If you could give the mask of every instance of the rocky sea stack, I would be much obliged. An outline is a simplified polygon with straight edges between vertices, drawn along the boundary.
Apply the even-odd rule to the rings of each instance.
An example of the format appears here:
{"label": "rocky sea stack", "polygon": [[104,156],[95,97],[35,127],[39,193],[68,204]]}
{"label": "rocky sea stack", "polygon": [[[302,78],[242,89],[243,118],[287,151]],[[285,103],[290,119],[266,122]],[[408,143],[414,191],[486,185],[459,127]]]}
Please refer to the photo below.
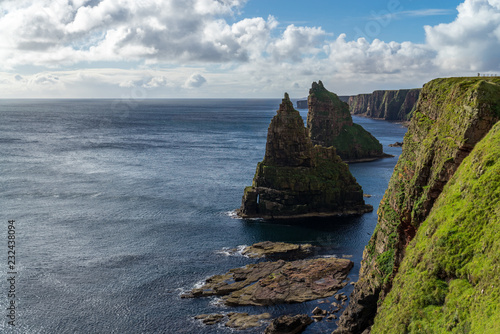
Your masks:
{"label": "rocky sea stack", "polygon": [[360,214],[374,210],[371,206],[364,203],[362,189],[350,172],[347,166],[336,153],[335,148],[326,148],[319,146],[314,146],[302,119],[285,92],[285,96],[269,127],[264,160],[258,163],[252,186],[245,188],[241,207],[237,212],[239,216],[246,218],[260,217],[265,219],[353,214]]}
{"label": "rocky sea stack", "polygon": [[447,78],[434,80],[424,85],[404,141],[403,150],[378,210],[378,224],[364,252],[359,278],[349,304],[340,321],[336,334],[361,333],[374,323],[370,333],[442,333],[495,333],[500,327],[500,240],[499,236],[500,218],[499,202],[500,198],[500,78]]}
{"label": "rocky sea stack", "polygon": [[383,148],[379,141],[361,126],[357,124],[353,123],[348,104],[340,100],[338,96],[326,89],[320,80],[318,83],[314,82],[309,92],[308,103],[309,110],[307,120],[307,127],[313,144],[328,147],[332,146],[336,148],[336,152],[345,162],[368,161],[388,156],[383,153]]}

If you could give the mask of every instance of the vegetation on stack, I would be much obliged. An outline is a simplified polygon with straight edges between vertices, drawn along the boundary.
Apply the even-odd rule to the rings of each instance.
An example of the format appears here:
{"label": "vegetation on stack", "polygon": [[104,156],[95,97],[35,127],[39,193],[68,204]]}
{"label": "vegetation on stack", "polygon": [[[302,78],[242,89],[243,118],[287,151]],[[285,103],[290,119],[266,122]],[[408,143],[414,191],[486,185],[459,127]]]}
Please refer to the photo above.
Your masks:
{"label": "vegetation on stack", "polygon": [[372,210],[372,207],[364,203],[362,189],[350,172],[348,167],[340,158],[332,147],[328,148],[313,145],[299,113],[294,107],[286,93],[284,98],[269,127],[264,160],[258,163],[252,186],[245,189],[241,208],[236,212],[242,217],[280,218],[364,213]]}
{"label": "vegetation on stack", "polygon": [[348,104],[340,100],[338,96],[326,89],[321,81],[313,83],[309,93],[308,102],[309,110],[307,120],[307,126],[313,144],[328,147],[332,146],[335,147],[337,154],[345,161],[349,162],[371,160],[380,158],[385,156],[380,142],[360,125],[353,123]]}

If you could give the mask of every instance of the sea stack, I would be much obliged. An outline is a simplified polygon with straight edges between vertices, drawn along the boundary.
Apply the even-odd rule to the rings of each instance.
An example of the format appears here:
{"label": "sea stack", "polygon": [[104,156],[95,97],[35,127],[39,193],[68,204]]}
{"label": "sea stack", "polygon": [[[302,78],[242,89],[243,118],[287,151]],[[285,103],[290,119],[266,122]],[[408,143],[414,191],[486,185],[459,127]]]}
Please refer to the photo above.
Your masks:
{"label": "sea stack", "polygon": [[317,82],[313,82],[312,87],[309,92],[308,101],[308,106],[309,110],[307,120],[307,127],[313,144],[328,147],[332,146],[336,148],[336,152],[344,161],[348,162],[369,161],[385,157],[381,143],[360,125],[353,123],[348,104],[340,100],[337,95],[324,88],[322,81]]}
{"label": "sea stack", "polygon": [[238,215],[244,218],[264,218],[268,219],[355,214],[360,214],[374,210],[371,206],[364,203],[362,189],[350,172],[347,166],[336,153],[335,148],[326,148],[319,146],[314,146],[304,125],[303,119],[290,100],[286,93],[277,113],[272,120],[268,130],[265,156],[263,161],[258,163],[252,186],[245,188],[241,208],[237,211]]}

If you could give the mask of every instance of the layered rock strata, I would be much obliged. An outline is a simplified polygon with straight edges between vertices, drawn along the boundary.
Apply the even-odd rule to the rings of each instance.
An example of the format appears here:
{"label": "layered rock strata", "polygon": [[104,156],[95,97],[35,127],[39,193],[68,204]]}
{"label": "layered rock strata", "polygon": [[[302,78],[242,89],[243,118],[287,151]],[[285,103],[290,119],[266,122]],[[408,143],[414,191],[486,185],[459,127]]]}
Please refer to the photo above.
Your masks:
{"label": "layered rock strata", "polygon": [[421,89],[403,89],[401,90],[379,90],[369,94],[360,94],[355,96],[351,96],[348,101],[349,107],[352,114],[373,118],[382,119],[393,121],[408,121],[412,114],[412,112],[416,107]]}
{"label": "layered rock strata", "polygon": [[332,146],[336,148],[336,152],[344,161],[351,162],[372,160],[385,157],[382,146],[379,141],[361,126],[353,122],[347,103],[341,101],[337,95],[326,90],[321,81],[317,82],[319,83],[314,82],[309,92],[308,103],[309,110],[307,118],[307,127],[313,144],[328,147]]}
{"label": "layered rock strata", "polygon": [[[339,322],[339,327],[334,333],[360,333],[371,326],[378,308],[392,288],[394,280],[399,274],[401,263],[405,257],[407,247],[412,241],[433,208],[435,202],[440,196],[445,186],[474,147],[490,130],[500,118],[500,79],[470,78],[435,79],[423,87],[417,107],[404,140],[403,150],[378,210],[378,224],[364,252],[359,279],[351,296],[350,302]],[[457,272],[436,263],[429,274],[436,276],[442,282],[434,281],[430,286],[458,278]],[[429,255],[421,252],[422,256],[412,257],[410,266],[426,266],[424,259]],[[459,192],[446,209],[450,212],[461,210],[458,206]],[[422,247],[434,236],[435,230],[426,230],[426,235],[421,237]],[[406,304],[413,302],[400,296],[390,300],[394,303]],[[495,162],[489,161],[477,166],[478,174]],[[460,186],[463,192],[468,189],[466,180],[456,180]],[[473,273],[467,278],[470,284],[475,284],[477,274]],[[436,299],[437,306],[443,301],[442,296]],[[436,286],[439,290],[432,290],[438,293],[445,286]],[[476,219],[489,219],[480,214]],[[400,285],[403,279],[395,281]]]}
{"label": "layered rock strata", "polygon": [[353,264],[350,260],[333,258],[319,258],[308,260],[299,260],[288,262],[281,260],[273,262],[262,262],[255,264],[250,264],[242,268],[231,269],[227,274],[211,276],[201,288],[193,289],[189,294],[182,296],[190,298],[216,295],[221,296],[224,303],[229,306],[242,306],[247,305],[260,306],[287,303],[298,303],[328,297],[333,295],[347,284],[345,280]]}
{"label": "layered rock strata", "polygon": [[245,188],[241,208],[236,212],[240,216],[246,218],[260,217],[269,219],[352,214],[359,214],[371,211],[372,207],[364,203],[362,189],[350,172],[347,166],[336,153],[334,148],[326,148],[319,146],[314,146],[304,125],[303,119],[295,108],[286,93],[277,113],[272,120],[268,130],[265,156],[263,161],[258,163],[252,186]]}

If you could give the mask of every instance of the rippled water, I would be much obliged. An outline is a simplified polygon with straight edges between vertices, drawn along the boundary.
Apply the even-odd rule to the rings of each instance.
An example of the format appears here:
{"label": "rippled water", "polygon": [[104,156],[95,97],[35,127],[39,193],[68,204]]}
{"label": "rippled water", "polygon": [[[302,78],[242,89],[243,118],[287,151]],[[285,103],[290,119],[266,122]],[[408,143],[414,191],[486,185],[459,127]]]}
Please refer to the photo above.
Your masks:
{"label": "rippled water", "polygon": [[[251,184],[256,165],[264,156],[267,128],[281,100],[148,100],[131,103],[111,100],[0,100],[1,212],[3,230],[0,245],[7,251],[7,220],[16,219],[17,303],[16,329],[12,331],[3,314],[0,330],[4,332],[33,333],[230,333],[225,327],[207,327],[192,319],[196,314],[236,310],[217,305],[217,299],[181,299],[179,295],[207,277],[254,261],[240,256],[227,256],[225,249],[267,240],[304,243],[309,242],[326,247],[325,254],[351,258],[356,264],[349,278],[356,280],[363,248],[376,225],[376,212],[397,158],[350,165],[350,169],[366,193],[373,195],[365,201],[374,206],[375,211],[360,217],[315,219],[277,224],[258,220],[243,220],[231,218],[230,212],[239,206],[244,187]],[[397,124],[355,117],[355,122],[361,124],[382,142],[387,153],[398,155],[402,149],[387,147],[390,143],[401,141],[406,129]],[[318,301],[303,304],[256,308],[247,307],[235,309],[251,313],[271,312],[275,316],[287,313],[310,313]],[[310,326],[305,333],[322,333],[336,327],[324,321]],[[7,302],[6,263],[2,267],[0,300],[4,306]]]}

